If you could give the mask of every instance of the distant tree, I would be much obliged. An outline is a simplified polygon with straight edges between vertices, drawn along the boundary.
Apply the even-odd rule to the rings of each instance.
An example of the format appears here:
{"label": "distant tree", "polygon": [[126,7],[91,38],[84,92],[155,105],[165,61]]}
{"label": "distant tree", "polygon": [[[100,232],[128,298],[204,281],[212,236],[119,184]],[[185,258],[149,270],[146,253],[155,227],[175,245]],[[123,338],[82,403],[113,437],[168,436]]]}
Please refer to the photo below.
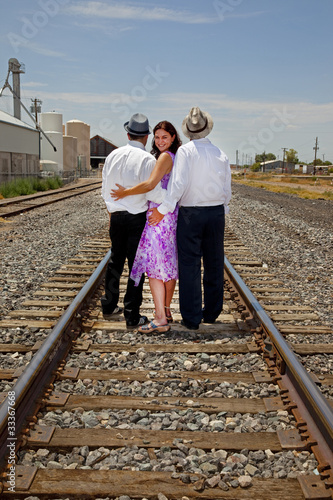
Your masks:
{"label": "distant tree", "polygon": [[259,171],[261,167],[261,166],[260,162],[257,162],[255,163],[250,167],[253,172]]}
{"label": "distant tree", "polygon": [[[316,166],[328,166],[332,165],[332,162],[328,160],[324,162],[318,158],[316,160]],[[310,165],[314,165],[314,161],[311,161],[311,162],[307,164]]]}
{"label": "distant tree", "polygon": [[263,153],[261,154],[257,154],[255,157],[255,163],[260,163],[268,161],[276,160],[276,156],[272,153]]}
{"label": "distant tree", "polygon": [[290,150],[286,150],[285,157],[286,162],[289,163],[295,163],[295,164],[299,163],[299,160],[297,156],[297,151],[293,149],[288,149]]}

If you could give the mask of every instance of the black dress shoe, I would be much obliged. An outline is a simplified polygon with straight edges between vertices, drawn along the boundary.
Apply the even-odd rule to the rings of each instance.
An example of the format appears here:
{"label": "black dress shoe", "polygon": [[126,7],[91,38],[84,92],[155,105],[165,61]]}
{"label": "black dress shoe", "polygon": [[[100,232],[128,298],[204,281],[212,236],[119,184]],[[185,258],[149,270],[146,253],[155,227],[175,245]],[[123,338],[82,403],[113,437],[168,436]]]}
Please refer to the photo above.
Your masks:
{"label": "black dress shoe", "polygon": [[186,322],[183,320],[181,320],[181,325],[186,327],[187,329],[192,330],[197,330],[199,329],[199,325],[195,324],[193,324]]}
{"label": "black dress shoe", "polygon": [[115,315],[120,314],[123,312],[123,308],[116,306],[114,310],[110,313],[103,312],[103,318],[106,320],[112,320]]}
{"label": "black dress shoe", "polygon": [[145,316],[140,316],[138,322],[134,322],[129,320],[129,321],[126,322],[127,327],[130,328],[135,328],[141,326],[142,326],[148,322],[148,318]]}
{"label": "black dress shoe", "polygon": [[203,318],[202,322],[205,323],[210,324],[214,324],[216,320],[214,319],[207,319]]}

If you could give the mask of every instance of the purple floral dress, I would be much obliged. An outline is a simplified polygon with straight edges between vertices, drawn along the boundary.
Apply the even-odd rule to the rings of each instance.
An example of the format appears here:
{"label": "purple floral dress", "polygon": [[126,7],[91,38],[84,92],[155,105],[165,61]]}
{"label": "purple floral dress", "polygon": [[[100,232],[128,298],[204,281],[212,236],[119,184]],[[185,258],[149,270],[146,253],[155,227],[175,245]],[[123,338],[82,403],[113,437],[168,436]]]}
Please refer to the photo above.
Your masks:
{"label": "purple floral dress", "polygon": [[[136,286],[139,284],[142,274],[146,273],[148,277],[158,279],[164,282],[171,280],[176,280],[178,277],[178,260],[177,255],[176,232],[178,213],[178,204],[173,213],[167,213],[159,224],[155,226],[149,226],[148,221],[149,213],[149,209],[160,206],[157,203],[150,201],[147,216],[147,220],[137,250],[130,277],[134,280]],[[161,181],[162,188],[166,190],[170,177],[170,173],[164,176]],[[174,161],[174,154],[168,151],[173,161]]]}

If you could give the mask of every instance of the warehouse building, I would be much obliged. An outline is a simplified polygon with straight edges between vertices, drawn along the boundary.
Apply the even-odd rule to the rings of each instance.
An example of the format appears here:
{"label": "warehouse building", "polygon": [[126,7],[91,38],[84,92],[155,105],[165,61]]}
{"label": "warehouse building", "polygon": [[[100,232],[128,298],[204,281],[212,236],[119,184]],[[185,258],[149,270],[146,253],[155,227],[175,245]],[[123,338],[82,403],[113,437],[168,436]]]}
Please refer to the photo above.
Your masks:
{"label": "warehouse building", "polygon": [[113,143],[106,139],[98,135],[96,135],[90,139],[90,159],[92,168],[97,168],[103,164],[104,164],[106,158],[113,150],[117,148]]}
{"label": "warehouse building", "polygon": [[0,110],[0,182],[5,182],[12,179],[28,175],[38,175],[40,171],[39,160],[39,131],[33,126],[27,124],[21,120],[12,116],[5,112]]}

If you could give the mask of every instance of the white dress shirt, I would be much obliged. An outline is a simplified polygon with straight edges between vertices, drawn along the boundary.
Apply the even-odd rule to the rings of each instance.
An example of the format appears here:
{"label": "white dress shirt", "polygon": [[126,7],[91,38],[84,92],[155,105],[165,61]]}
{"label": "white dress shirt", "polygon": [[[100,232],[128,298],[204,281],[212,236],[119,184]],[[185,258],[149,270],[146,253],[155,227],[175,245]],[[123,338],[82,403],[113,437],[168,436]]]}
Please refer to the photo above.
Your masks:
{"label": "white dress shirt", "polygon": [[102,173],[102,196],[110,213],[117,211],[127,211],[133,214],[137,214],[146,211],[148,207],[148,199],[160,203],[163,201],[166,190],[162,189],[160,183],[149,193],[136,195],[127,196],[116,201],[111,195],[111,189],[117,189],[116,183],[126,188],[132,187],[143,181],[148,179],[155,165],[156,161],[153,155],[146,151],[143,144],[138,141],[130,141],[127,145],[116,149],[109,154],[105,162]]}
{"label": "white dress shirt", "polygon": [[231,172],[228,158],[222,150],[212,144],[210,140],[206,138],[193,140],[180,147],[177,151],[166,195],[163,203],[158,207],[158,211],[164,215],[168,212],[173,212],[177,202],[179,202],[179,206],[202,207],[208,206],[225,205],[225,213],[229,212],[228,204],[231,198]]}

